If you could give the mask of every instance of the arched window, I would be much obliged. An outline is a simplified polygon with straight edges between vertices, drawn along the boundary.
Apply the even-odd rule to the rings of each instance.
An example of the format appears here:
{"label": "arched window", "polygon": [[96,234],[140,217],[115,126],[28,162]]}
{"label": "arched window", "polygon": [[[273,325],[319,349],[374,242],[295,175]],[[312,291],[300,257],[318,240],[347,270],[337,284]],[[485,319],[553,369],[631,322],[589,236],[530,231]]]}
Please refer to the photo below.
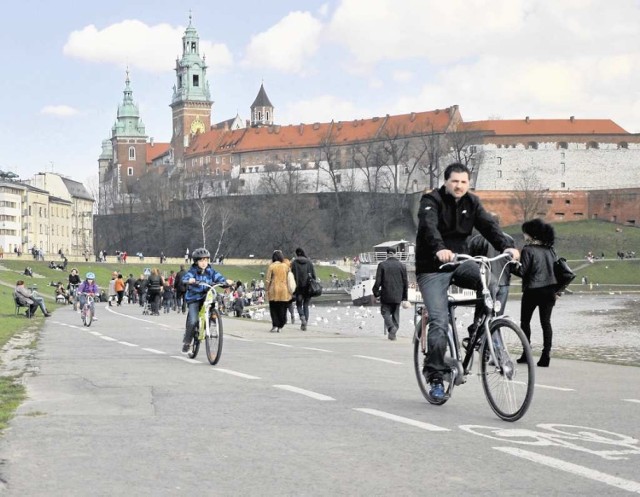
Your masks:
{"label": "arched window", "polygon": [[587,143],[586,146],[587,149],[598,149],[599,147],[598,143],[594,141],[591,141]]}
{"label": "arched window", "polygon": [[136,154],[135,147],[131,146],[128,150],[129,160],[136,160]]}
{"label": "arched window", "polygon": [[531,141],[533,142],[528,142],[526,148],[529,149],[538,149],[538,144],[539,143]]}
{"label": "arched window", "polygon": [[568,143],[566,142],[558,142],[557,145],[557,149],[568,149]]}

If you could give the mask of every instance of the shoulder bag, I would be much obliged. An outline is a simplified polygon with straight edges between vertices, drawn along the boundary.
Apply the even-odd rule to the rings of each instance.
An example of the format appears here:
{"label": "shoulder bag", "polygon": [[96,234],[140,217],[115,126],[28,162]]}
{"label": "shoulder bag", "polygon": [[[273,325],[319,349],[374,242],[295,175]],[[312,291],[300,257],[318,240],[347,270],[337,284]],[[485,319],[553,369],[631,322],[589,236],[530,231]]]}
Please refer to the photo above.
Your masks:
{"label": "shoulder bag", "polygon": [[554,249],[551,247],[551,251],[554,256],[555,260],[553,265],[554,275],[558,283],[559,291],[563,290],[575,279],[576,275],[571,269],[568,264],[565,258],[557,256]]}
{"label": "shoulder bag", "polygon": [[290,269],[287,273],[287,286],[289,293],[293,294],[295,292],[296,288],[296,282],[293,274],[291,270]]}
{"label": "shoulder bag", "polygon": [[307,294],[310,297],[317,297],[322,295],[323,288],[319,281],[318,281],[312,277],[311,273],[308,273]]}

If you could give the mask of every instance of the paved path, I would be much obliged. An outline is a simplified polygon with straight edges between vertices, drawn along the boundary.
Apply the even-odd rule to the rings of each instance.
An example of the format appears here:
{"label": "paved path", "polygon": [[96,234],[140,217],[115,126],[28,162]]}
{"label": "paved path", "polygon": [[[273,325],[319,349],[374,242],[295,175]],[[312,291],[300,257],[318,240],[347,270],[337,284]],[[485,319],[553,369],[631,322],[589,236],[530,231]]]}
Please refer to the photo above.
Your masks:
{"label": "paved path", "polygon": [[29,397],[0,442],[1,474],[6,495],[16,496],[321,495],[621,495],[640,493],[640,368],[572,361],[553,360],[551,369],[537,368],[537,387],[533,405],[524,419],[514,424],[500,421],[490,410],[477,377],[457,389],[453,398],[441,408],[428,405],[420,395],[413,374],[410,339],[402,338],[392,343],[382,337],[333,335],[285,328],[283,334],[269,334],[267,322],[226,319],[224,353],[219,366],[211,367],[204,356],[191,361],[179,353],[184,317],[180,315],[142,316],[138,306],[99,309],[99,320],[87,330],[70,308],[59,309],[45,324],[36,353],[37,374],[26,378]]}

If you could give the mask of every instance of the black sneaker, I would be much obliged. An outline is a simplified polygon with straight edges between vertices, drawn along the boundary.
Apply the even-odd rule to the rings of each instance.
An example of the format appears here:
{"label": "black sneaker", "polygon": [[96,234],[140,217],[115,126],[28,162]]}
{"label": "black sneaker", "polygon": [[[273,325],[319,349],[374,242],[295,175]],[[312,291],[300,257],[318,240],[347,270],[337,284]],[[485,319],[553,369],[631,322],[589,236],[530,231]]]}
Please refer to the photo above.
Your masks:
{"label": "black sneaker", "polygon": [[190,349],[190,344],[188,343],[184,343],[182,349],[182,353],[188,353]]}

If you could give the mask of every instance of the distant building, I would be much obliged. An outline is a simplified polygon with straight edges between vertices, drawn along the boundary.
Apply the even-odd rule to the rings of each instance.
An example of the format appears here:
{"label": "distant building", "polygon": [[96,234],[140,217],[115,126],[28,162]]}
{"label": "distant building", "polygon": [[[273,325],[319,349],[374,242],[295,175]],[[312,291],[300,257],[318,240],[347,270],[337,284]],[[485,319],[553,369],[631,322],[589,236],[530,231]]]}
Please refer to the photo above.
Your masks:
{"label": "distant building", "polygon": [[38,173],[30,181],[0,181],[0,244],[6,252],[13,252],[17,249],[24,253],[36,247],[52,258],[57,257],[57,252],[62,251],[65,255],[82,256],[85,252],[93,253],[93,212],[94,200],[82,184],[65,177],[52,173]]}
{"label": "distant building", "polygon": [[175,62],[176,79],[170,104],[172,111],[172,137],[170,143],[156,143],[146,135],[137,107],[133,101],[128,72],[123,97],[110,138],[104,141],[99,161],[100,175],[100,214],[140,210],[140,185],[162,176],[177,200],[208,196],[355,191],[410,194],[441,184],[444,166],[453,161],[463,162],[473,170],[472,186],[478,191],[503,191],[505,197],[522,188],[559,191],[618,189],[640,186],[640,135],[629,133],[609,119],[531,119],[464,122],[458,105],[428,111],[351,120],[280,125],[276,123],[273,105],[262,83],[250,109],[250,120],[244,121],[238,115],[211,125],[212,103],[204,58],[200,55],[199,37],[190,20],[183,37],[183,56]]}

